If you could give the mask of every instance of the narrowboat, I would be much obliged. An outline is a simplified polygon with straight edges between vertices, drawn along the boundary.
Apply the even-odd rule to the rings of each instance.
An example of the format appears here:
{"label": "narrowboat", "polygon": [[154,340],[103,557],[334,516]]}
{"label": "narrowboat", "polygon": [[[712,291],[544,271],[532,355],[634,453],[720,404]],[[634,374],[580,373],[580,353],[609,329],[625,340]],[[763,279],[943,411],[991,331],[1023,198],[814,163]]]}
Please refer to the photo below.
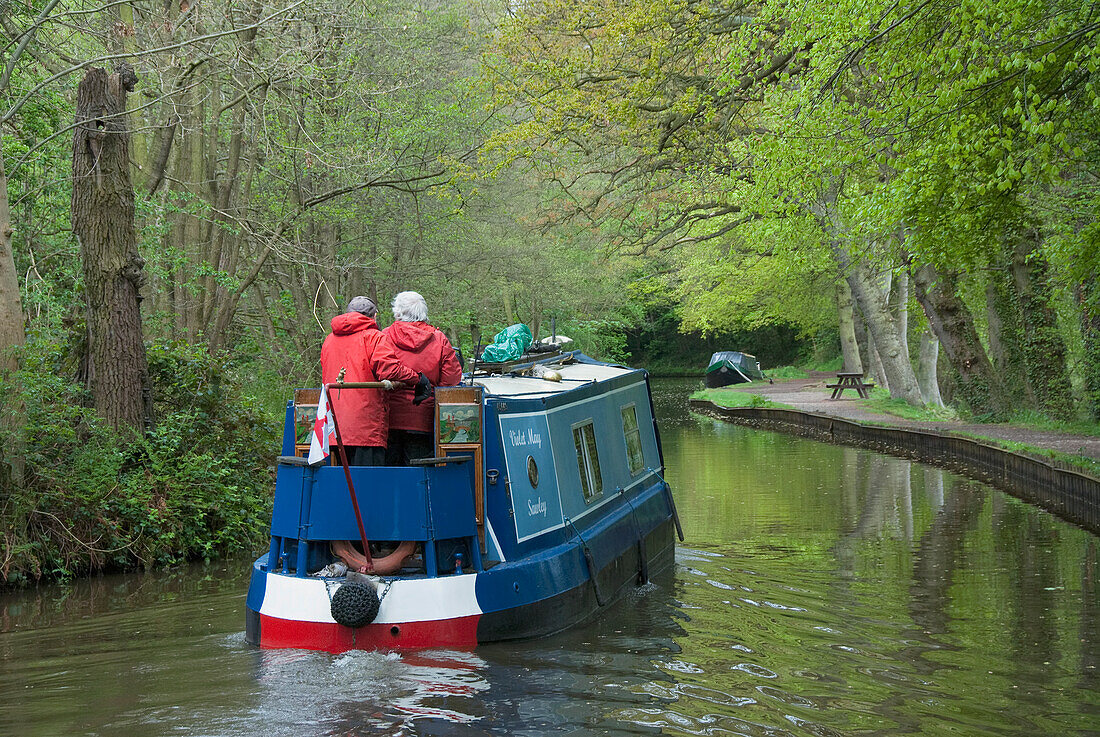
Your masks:
{"label": "narrowboat", "polygon": [[750,354],[734,351],[718,351],[712,355],[706,371],[706,386],[711,388],[762,380],[766,378],[760,368],[759,362]]}
{"label": "narrowboat", "polygon": [[[298,390],[287,406],[267,552],[254,562],[246,602],[246,641],[264,648],[297,648],[339,652],[355,649],[472,648],[481,643],[547,635],[593,617],[622,595],[672,564],[676,535],[683,539],[670,487],[664,479],[662,454],[646,371],[596,361],[576,351],[503,367],[481,366],[455,387],[435,387],[435,455],[402,467],[359,467],[340,462],[339,417],[333,418],[334,434],[320,429],[330,393],[355,390],[355,384],[331,384],[320,389]],[[336,440],[330,458],[310,464],[309,437]]]}

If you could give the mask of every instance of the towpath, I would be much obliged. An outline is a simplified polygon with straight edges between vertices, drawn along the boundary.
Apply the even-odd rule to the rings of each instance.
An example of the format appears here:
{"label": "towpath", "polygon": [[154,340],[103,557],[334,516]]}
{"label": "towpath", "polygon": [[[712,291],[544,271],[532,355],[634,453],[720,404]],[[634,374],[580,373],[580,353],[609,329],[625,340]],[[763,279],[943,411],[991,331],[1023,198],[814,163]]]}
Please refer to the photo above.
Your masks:
{"label": "towpath", "polygon": [[748,392],[801,411],[826,415],[866,423],[897,427],[908,427],[1025,444],[1034,448],[1056,451],[1064,454],[1082,456],[1100,461],[1100,437],[1080,435],[1035,429],[1007,423],[969,423],[961,421],[915,421],[869,410],[865,401],[848,392],[841,398],[834,400],[829,398],[831,391],[824,386],[835,380],[835,374],[811,374],[810,378],[778,381],[774,383],[756,382],[711,391]]}

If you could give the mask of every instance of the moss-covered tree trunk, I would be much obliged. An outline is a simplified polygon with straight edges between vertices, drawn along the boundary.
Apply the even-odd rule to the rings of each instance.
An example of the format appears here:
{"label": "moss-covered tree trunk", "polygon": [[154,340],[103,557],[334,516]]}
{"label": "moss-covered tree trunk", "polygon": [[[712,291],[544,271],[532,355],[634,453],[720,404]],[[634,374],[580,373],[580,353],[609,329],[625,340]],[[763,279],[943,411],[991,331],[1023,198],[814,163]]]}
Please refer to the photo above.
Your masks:
{"label": "moss-covered tree trunk", "polygon": [[986,316],[988,328],[989,356],[993,368],[1002,378],[1006,391],[1015,404],[1031,407],[1035,406],[1035,399],[1031,392],[1024,367],[1024,357],[1022,333],[1019,321],[1019,314],[1013,296],[1014,290],[1009,279],[1007,265],[1002,263],[990,271],[986,291]]}
{"label": "moss-covered tree trunk", "polygon": [[1079,311],[1084,349],[1084,365],[1085,387],[1088,411],[1093,420],[1100,420],[1100,288],[1095,280],[1077,286],[1076,295]]}
{"label": "moss-covered tree trunk", "polygon": [[24,325],[18,276],[16,272],[12,243],[13,229],[7,190],[7,181],[4,160],[0,151],[0,368],[9,369],[17,368],[10,348],[23,344],[25,339]]}
{"label": "moss-covered tree trunk", "polygon": [[[12,239],[14,232],[11,220],[5,165],[2,151],[0,151],[0,370],[11,371],[19,366],[13,350],[25,342],[25,331],[19,280],[16,273]],[[22,485],[24,470],[23,448],[21,439],[23,406],[12,406],[0,419],[8,439],[0,452],[0,503],[13,486],[18,487]],[[0,504],[0,508],[6,508],[5,504]]]}
{"label": "moss-covered tree trunk", "polygon": [[1028,385],[1040,409],[1062,419],[1069,419],[1074,409],[1067,366],[1067,348],[1058,326],[1048,276],[1048,264],[1038,248],[1041,236],[1036,228],[1027,228],[1015,237],[1012,250],[1012,275],[1019,307],[1023,338],[1024,362]]}
{"label": "moss-covered tree trunk", "polygon": [[148,370],[142,334],[140,306],[144,262],[137,252],[134,222],[135,208],[131,181],[126,120],[126,95],[138,81],[130,65],[121,64],[115,74],[110,75],[102,68],[90,68],[78,86],[72,162],[72,226],[81,251],[86,302],[90,389],[97,412],[114,427],[139,430],[152,419]]}

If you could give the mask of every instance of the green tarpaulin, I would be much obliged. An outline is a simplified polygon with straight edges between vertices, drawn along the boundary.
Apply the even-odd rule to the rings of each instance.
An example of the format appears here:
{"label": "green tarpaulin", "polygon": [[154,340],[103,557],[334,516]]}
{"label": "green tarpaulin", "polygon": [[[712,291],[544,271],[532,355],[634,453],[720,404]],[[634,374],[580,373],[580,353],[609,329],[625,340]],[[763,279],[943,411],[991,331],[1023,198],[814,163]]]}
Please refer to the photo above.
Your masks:
{"label": "green tarpaulin", "polygon": [[514,360],[520,357],[533,341],[533,336],[530,329],[525,324],[515,324],[506,328],[494,336],[494,342],[484,348],[480,359],[487,362],[500,362]]}

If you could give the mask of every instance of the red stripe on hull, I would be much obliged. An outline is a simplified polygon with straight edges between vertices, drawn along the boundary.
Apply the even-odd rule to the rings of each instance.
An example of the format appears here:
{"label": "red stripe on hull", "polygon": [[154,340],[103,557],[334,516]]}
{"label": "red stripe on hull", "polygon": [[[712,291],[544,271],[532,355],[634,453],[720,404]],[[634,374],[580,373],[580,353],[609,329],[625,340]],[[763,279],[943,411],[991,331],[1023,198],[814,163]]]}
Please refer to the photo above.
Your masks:
{"label": "red stripe on hull", "polygon": [[354,649],[371,650],[409,649],[439,647],[472,648],[477,645],[477,627],[480,615],[441,620],[382,624],[370,624],[360,628],[352,628],[335,623],[309,622],[282,619],[260,614],[260,648],[291,648],[320,650],[337,653]]}

